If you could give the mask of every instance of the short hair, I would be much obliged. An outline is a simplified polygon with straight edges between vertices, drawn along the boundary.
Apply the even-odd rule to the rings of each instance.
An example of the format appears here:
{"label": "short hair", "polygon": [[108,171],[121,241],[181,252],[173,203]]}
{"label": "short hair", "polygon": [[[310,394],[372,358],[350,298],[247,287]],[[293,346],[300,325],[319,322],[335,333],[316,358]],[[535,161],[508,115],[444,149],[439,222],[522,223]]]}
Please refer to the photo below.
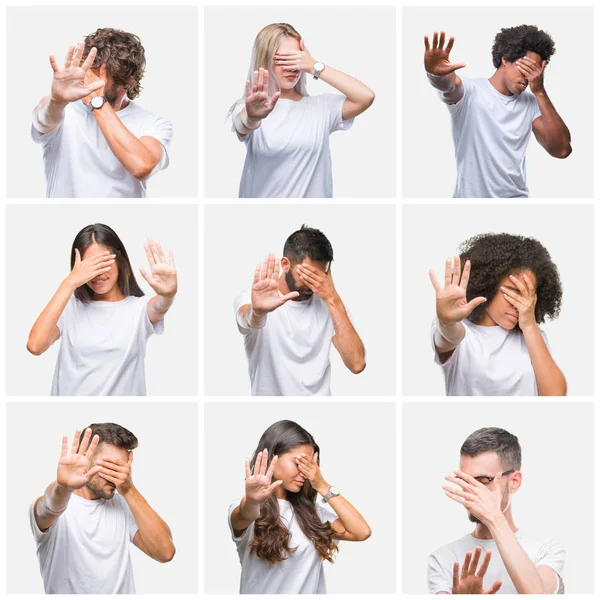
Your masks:
{"label": "short hair", "polygon": [[[100,436],[98,446],[103,443],[112,445],[128,451],[134,450],[138,445],[138,439],[134,434],[125,428],[115,423],[95,423],[86,427],[92,430],[91,439],[96,435]],[[80,435],[80,445],[85,433],[85,428]]]}
{"label": "short hair", "polygon": [[503,429],[495,427],[487,427],[479,429],[468,436],[462,445],[460,451],[460,456],[466,456],[473,457],[486,452],[494,452],[498,455],[501,465],[505,468],[511,468],[517,470],[521,469],[521,447],[516,436]]}
{"label": "short hair", "polygon": [[93,46],[98,50],[91,68],[99,68],[102,64],[106,64],[107,71],[111,74],[116,84],[126,90],[127,96],[131,101],[139,96],[142,87],[140,83],[144,75],[146,64],[145,51],[138,36],[134,34],[111,28],[101,28],[86,36],[83,58],[86,58]]}
{"label": "short hair", "polygon": [[287,239],[284,245],[283,252],[283,256],[289,259],[292,264],[296,264],[306,258],[316,262],[325,263],[329,263],[333,261],[333,249],[327,237],[319,230],[306,225],[302,225],[301,229],[294,232]]}
{"label": "short hair", "polygon": [[492,49],[492,55],[494,67],[498,69],[501,65],[503,56],[508,62],[513,62],[519,58],[522,58],[529,51],[539,54],[544,61],[550,61],[550,57],[555,53],[555,44],[551,36],[545,32],[532,25],[520,25],[514,27],[504,28],[496,35]]}

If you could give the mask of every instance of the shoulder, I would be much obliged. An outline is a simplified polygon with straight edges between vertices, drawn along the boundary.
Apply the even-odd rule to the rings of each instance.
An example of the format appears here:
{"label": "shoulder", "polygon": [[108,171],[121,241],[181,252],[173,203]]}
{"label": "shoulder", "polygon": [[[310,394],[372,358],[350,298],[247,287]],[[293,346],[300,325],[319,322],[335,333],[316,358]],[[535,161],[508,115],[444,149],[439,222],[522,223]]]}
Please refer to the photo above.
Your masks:
{"label": "shoulder", "polygon": [[439,563],[443,565],[449,562],[454,563],[457,553],[460,554],[460,547],[465,544],[469,547],[471,536],[468,534],[458,539],[439,547],[430,554],[430,558],[436,559]]}
{"label": "shoulder", "polygon": [[145,125],[152,124],[156,126],[172,128],[172,123],[168,118],[151,112],[142,107],[133,101],[124,109],[125,113],[123,117],[144,123]]}

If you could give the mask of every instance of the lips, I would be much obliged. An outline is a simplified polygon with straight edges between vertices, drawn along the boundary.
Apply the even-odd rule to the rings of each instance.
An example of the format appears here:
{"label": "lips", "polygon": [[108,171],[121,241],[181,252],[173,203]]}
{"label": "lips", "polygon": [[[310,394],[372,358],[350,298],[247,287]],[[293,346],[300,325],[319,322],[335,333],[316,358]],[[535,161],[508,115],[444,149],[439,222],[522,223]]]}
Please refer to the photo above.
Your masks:
{"label": "lips", "polygon": [[304,484],[304,481],[298,481],[294,480],[294,484],[295,483],[301,486]]}
{"label": "lips", "polygon": [[99,277],[94,279],[89,282],[93,285],[101,285],[107,281],[108,279],[108,277]]}
{"label": "lips", "polygon": [[513,313],[506,313],[508,317],[515,321],[516,322],[518,322],[518,315],[517,315]]}

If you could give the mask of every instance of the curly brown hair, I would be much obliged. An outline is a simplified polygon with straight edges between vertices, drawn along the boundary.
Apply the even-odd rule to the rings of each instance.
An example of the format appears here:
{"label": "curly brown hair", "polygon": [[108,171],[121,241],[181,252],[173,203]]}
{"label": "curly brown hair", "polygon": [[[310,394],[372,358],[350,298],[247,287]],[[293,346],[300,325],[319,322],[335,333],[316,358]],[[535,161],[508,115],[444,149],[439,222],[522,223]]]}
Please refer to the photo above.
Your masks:
{"label": "curly brown hair", "polygon": [[91,68],[99,68],[102,63],[106,65],[107,70],[112,76],[116,85],[125,89],[129,99],[132,100],[139,96],[142,87],[140,83],[144,75],[146,64],[145,51],[138,36],[134,34],[111,28],[101,28],[85,37],[84,60],[94,46],[98,51]]}

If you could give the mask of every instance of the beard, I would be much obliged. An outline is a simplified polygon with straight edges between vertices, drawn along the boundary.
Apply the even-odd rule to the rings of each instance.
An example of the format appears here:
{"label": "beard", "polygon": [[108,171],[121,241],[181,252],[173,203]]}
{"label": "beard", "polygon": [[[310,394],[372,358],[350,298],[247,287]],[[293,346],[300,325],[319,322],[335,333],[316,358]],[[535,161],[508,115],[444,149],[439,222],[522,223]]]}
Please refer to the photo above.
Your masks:
{"label": "beard", "polygon": [[110,88],[106,87],[105,86],[104,95],[108,103],[114,108],[119,95],[117,86],[114,82]]}
{"label": "beard", "polygon": [[104,489],[105,481],[97,476],[94,476],[88,483],[86,487],[91,491],[97,496],[103,499],[112,499],[115,493],[116,488],[112,488],[110,491],[106,491],[106,489]]}
{"label": "beard", "polygon": [[305,286],[299,286],[295,283],[290,267],[290,269],[285,275],[285,280],[288,287],[291,292],[295,291],[299,293],[299,297],[295,300],[300,301],[308,300],[313,295],[313,291],[309,287]]}

